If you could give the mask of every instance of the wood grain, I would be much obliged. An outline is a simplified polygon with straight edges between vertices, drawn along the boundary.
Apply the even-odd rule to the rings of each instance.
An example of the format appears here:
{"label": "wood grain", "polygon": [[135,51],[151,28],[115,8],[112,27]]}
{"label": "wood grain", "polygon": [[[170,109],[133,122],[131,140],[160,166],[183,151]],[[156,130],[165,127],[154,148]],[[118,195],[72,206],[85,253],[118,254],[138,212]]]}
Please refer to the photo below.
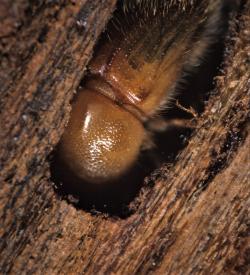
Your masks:
{"label": "wood grain", "polygon": [[223,72],[217,79],[216,88],[207,105],[187,146],[178,156],[172,166],[164,166],[146,178],[140,194],[131,205],[135,210],[134,214],[124,219],[105,215],[94,215],[77,208],[56,194],[50,176],[50,163],[47,157],[59,140],[69,113],[69,103],[83,75],[85,66],[91,55],[92,48],[114,7],[114,1],[75,1],[74,5],[68,1],[43,1],[41,6],[33,6],[28,17],[29,21],[24,21],[22,26],[14,35],[15,25],[6,20],[2,23],[11,26],[9,33],[2,38],[7,46],[1,64],[1,130],[0,163],[1,167],[0,214],[0,273],[5,274],[210,274],[245,274],[249,273],[250,251],[250,177],[249,150],[250,146],[249,125],[249,57],[250,1],[246,1],[237,20],[233,22],[228,39]]}

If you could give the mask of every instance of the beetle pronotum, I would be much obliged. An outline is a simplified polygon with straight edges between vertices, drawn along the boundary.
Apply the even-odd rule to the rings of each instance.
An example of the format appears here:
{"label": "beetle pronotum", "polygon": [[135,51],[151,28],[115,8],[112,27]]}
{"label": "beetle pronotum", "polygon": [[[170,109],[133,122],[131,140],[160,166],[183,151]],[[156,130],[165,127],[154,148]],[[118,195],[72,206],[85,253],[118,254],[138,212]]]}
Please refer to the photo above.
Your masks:
{"label": "beetle pronotum", "polygon": [[190,71],[198,66],[207,50],[218,36],[222,17],[222,7],[226,4],[227,0],[179,1],[175,0],[171,1],[148,0],[132,1],[126,0],[123,4],[123,11],[114,16],[110,29],[106,33],[106,37],[96,51],[89,65],[84,87],[80,89],[72,105],[71,117],[60,142],[59,149],[60,158],[78,178],[95,183],[100,183],[113,180],[124,174],[136,161],[142,147],[149,147],[152,130],[144,126],[160,114],[160,110],[175,96],[175,90],[182,75],[183,71]]}

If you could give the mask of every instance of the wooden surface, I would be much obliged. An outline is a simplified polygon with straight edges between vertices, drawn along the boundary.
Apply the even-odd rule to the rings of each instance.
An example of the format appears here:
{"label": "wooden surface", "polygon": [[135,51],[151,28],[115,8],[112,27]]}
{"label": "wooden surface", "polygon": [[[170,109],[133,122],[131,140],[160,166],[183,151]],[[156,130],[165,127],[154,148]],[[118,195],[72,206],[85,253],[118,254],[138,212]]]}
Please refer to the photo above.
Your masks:
{"label": "wooden surface", "polygon": [[5,30],[0,33],[1,65],[0,75],[1,79],[1,125],[0,164],[1,168],[0,211],[0,274],[150,274],[248,274],[250,258],[250,176],[249,151],[250,145],[249,124],[249,70],[250,4],[248,0],[237,21],[233,25],[228,39],[223,73],[217,79],[216,88],[208,103],[186,148],[181,152],[172,166],[164,166],[146,178],[140,194],[132,204],[135,209],[134,214],[122,219],[105,215],[93,215],[76,207],[56,194],[50,176],[50,163],[48,156],[58,142],[69,113],[69,104],[82,76],[96,39],[113,9],[115,2],[109,1],[45,1],[39,6],[34,5],[31,10],[26,1],[8,3],[1,0],[0,5],[10,13],[7,19],[0,15]]}

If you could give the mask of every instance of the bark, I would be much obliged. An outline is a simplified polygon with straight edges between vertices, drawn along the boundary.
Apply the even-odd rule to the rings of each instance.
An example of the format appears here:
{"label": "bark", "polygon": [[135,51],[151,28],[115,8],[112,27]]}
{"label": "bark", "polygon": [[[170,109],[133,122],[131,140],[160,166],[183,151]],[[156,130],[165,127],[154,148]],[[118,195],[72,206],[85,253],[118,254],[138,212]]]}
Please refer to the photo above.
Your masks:
{"label": "bark", "polygon": [[96,40],[113,10],[116,1],[41,1],[37,4],[25,1],[0,1],[0,36],[1,64],[0,74],[1,88],[1,111],[0,178],[1,182],[0,199],[0,273],[5,274],[138,274],[248,274],[250,267],[250,212],[250,172],[249,156],[250,140],[248,120],[249,116],[249,59],[250,1],[245,2],[237,21],[233,22],[227,42],[223,71],[217,79],[215,91],[209,100],[186,147],[180,153],[172,165],[164,166],[147,177],[139,195],[131,204],[134,209],[134,213],[124,219],[104,214],[94,215],[75,206],[57,194],[51,179],[49,155],[57,144],[69,115],[69,103],[82,77]]}

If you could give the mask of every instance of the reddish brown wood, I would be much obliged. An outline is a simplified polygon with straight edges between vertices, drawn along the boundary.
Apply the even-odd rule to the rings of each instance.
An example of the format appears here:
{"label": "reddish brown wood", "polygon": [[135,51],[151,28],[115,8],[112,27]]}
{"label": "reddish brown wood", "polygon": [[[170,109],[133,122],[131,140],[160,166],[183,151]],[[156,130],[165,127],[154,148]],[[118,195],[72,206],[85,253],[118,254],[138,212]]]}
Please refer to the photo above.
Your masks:
{"label": "reddish brown wood", "polygon": [[[28,2],[8,4],[2,1],[1,5],[10,5],[10,14],[18,9],[17,17],[2,21],[3,26],[8,26],[1,40],[1,129],[0,162],[1,167],[0,214],[0,269],[2,274],[138,274],[247,274],[249,270],[250,195],[249,158],[250,139],[249,132],[249,56],[250,4],[248,0],[239,17],[239,21],[233,24],[228,39],[223,74],[217,78],[216,95],[211,96],[204,113],[198,120],[196,129],[188,144],[171,167],[163,167],[147,178],[140,194],[131,207],[135,207],[135,213],[125,219],[116,218],[103,215],[93,215],[83,210],[76,208],[56,194],[50,177],[48,156],[60,138],[69,113],[69,102],[80,80],[96,39],[102,29],[114,6],[114,1],[60,1],[53,2],[45,1],[29,10]],[[23,24],[18,30],[13,22],[24,15]]]}

